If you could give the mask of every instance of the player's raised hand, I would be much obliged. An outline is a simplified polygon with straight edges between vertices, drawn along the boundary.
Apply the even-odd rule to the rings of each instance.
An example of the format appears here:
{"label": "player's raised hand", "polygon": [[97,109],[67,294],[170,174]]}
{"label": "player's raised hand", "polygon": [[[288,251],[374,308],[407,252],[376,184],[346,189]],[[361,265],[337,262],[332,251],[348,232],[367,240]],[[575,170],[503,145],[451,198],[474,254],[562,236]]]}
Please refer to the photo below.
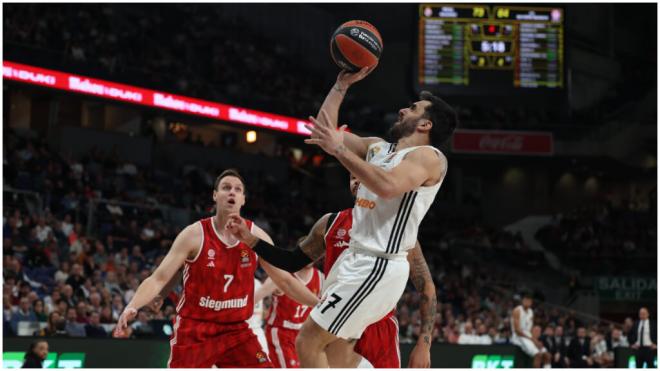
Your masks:
{"label": "player's raised hand", "polygon": [[113,337],[120,338],[124,338],[128,336],[128,332],[127,330],[128,326],[128,322],[132,321],[136,317],[137,313],[137,309],[131,307],[127,307],[123,311],[113,332]]}
{"label": "player's raised hand", "polygon": [[340,89],[346,89],[351,85],[363,79],[371,73],[375,69],[377,65],[370,67],[365,67],[356,72],[352,73],[345,70],[343,70],[338,74],[337,81]]}
{"label": "player's raised hand", "polygon": [[252,235],[244,219],[240,217],[240,215],[236,213],[231,213],[228,218],[228,222],[226,224],[226,229],[237,239],[244,242],[252,236]]}
{"label": "player's raised hand", "polygon": [[331,155],[336,156],[340,147],[343,147],[344,137],[344,132],[347,126],[343,125],[338,129],[332,124],[328,115],[324,110],[322,110],[318,119],[310,116],[309,119],[315,125],[306,125],[307,129],[311,131],[311,137],[305,140],[305,144],[311,144],[320,146],[324,151]]}

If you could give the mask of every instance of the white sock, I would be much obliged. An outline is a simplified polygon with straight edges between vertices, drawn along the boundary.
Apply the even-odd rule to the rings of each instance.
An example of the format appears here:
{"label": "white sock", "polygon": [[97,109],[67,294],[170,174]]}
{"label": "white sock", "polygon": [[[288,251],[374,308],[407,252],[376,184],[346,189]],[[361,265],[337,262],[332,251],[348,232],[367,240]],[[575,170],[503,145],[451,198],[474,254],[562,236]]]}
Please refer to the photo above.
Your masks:
{"label": "white sock", "polygon": [[551,364],[549,363],[545,363],[547,364],[544,364],[543,368],[551,368]]}
{"label": "white sock", "polygon": [[357,368],[374,368],[374,367],[366,358],[362,357],[360,363],[359,363]]}

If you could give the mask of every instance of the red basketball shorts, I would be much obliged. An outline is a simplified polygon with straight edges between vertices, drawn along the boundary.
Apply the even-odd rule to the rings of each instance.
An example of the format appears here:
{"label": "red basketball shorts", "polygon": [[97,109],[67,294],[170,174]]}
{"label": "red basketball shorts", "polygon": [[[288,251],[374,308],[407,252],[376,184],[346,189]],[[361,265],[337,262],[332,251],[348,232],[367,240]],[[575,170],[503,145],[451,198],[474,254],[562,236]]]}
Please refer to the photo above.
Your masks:
{"label": "red basketball shorts", "polygon": [[365,358],[376,368],[401,368],[399,341],[398,333],[399,331],[398,321],[394,315],[385,317],[379,321],[368,326],[365,330],[355,346],[355,352],[361,355]]}
{"label": "red basketball shorts", "polygon": [[262,348],[255,334],[249,328],[247,322],[232,323],[224,324],[194,320],[177,316],[174,323],[174,330],[170,340],[171,352],[167,367],[174,368],[210,368],[214,365],[219,368],[271,368],[272,365],[266,353]]}

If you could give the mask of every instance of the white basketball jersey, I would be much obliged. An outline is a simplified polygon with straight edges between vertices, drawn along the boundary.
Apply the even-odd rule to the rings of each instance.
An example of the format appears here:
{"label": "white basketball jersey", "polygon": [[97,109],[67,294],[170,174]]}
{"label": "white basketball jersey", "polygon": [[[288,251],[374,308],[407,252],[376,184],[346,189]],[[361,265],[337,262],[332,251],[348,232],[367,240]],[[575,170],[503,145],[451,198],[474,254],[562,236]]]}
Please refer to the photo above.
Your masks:
{"label": "white basketball jersey", "polygon": [[[515,308],[517,309],[519,308],[520,313],[519,322],[520,330],[527,336],[531,337],[531,330],[533,326],[533,310],[530,308],[526,310],[524,308],[521,304]],[[515,331],[513,320],[513,316],[512,315],[511,327],[512,335],[517,338],[518,336]]]}
{"label": "white basketball jersey", "polygon": [[[406,251],[414,247],[420,223],[433,202],[438,191],[442,184],[442,180],[436,184],[427,188],[422,186],[395,198],[385,199],[380,197],[370,190],[362,183],[358,189],[352,214],[353,218],[350,246],[374,252],[379,254],[404,255]],[[395,144],[380,142],[373,144],[369,147],[366,160],[370,163],[389,171],[398,165],[408,153],[422,147],[411,147],[395,152]],[[439,149],[429,146],[425,146],[439,153]]]}

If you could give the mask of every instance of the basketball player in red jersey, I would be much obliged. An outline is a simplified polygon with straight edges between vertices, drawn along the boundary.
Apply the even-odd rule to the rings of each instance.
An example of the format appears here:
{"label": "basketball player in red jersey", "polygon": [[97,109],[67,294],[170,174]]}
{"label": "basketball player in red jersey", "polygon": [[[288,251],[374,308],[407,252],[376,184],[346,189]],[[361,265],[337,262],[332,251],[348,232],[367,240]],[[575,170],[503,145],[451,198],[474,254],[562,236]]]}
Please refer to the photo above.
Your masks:
{"label": "basketball player in red jersey", "polygon": [[[273,367],[246,320],[252,316],[254,304],[254,275],[258,262],[284,292],[305,305],[314,306],[318,301],[317,297],[289,273],[273,267],[262,259],[258,260],[256,255],[250,248],[233,237],[226,229],[229,213],[239,213],[245,202],[245,184],[239,173],[233,170],[226,170],[215,180],[213,195],[216,207],[216,215],[187,226],[176,238],[169,252],[151,276],[142,282],[133,298],[120,317],[115,332],[115,336],[125,336],[128,321],[134,318],[140,308],[151,303],[182,266],[183,268],[183,291],[177,307],[177,314],[170,343],[171,351],[168,367],[217,367],[234,368],[241,367],[256,368]],[[250,231],[268,241],[272,241],[268,235],[251,221],[247,221]]]}
{"label": "basketball player in red jersey", "polygon": [[[255,301],[272,294],[272,303],[269,313],[266,317],[266,336],[268,344],[270,358],[275,368],[299,368],[300,366],[295,347],[295,340],[300,328],[308,316],[311,308],[292,299],[279,290],[273,281],[269,278],[255,294]],[[312,292],[319,295],[322,289],[324,278],[324,274],[310,264],[294,274]]]}
{"label": "basketball player in red jersey", "polygon": [[[355,368],[360,362],[361,356],[365,358],[376,368],[401,368],[400,360],[398,332],[398,323],[394,310],[379,321],[368,326],[358,341],[353,341],[354,347],[346,347],[330,345],[328,349],[328,362],[332,368]],[[278,252],[288,263],[297,259],[315,261],[325,256],[324,271],[327,276],[340,254],[349,247],[350,233],[352,226],[352,208],[333,214],[326,214],[316,222],[307,236],[301,239],[298,250],[304,252],[304,257]],[[436,290],[429,270],[418,242],[407,256],[410,266],[410,278],[418,291],[422,294],[420,307],[422,326],[418,341],[409,358],[408,368],[429,368],[431,340],[434,327],[436,308]],[[351,176],[350,183],[351,193],[355,196],[360,183],[355,177]],[[228,227],[229,231],[236,230],[231,220]],[[281,267],[290,271],[294,265]],[[352,351],[347,353],[347,348]]]}

